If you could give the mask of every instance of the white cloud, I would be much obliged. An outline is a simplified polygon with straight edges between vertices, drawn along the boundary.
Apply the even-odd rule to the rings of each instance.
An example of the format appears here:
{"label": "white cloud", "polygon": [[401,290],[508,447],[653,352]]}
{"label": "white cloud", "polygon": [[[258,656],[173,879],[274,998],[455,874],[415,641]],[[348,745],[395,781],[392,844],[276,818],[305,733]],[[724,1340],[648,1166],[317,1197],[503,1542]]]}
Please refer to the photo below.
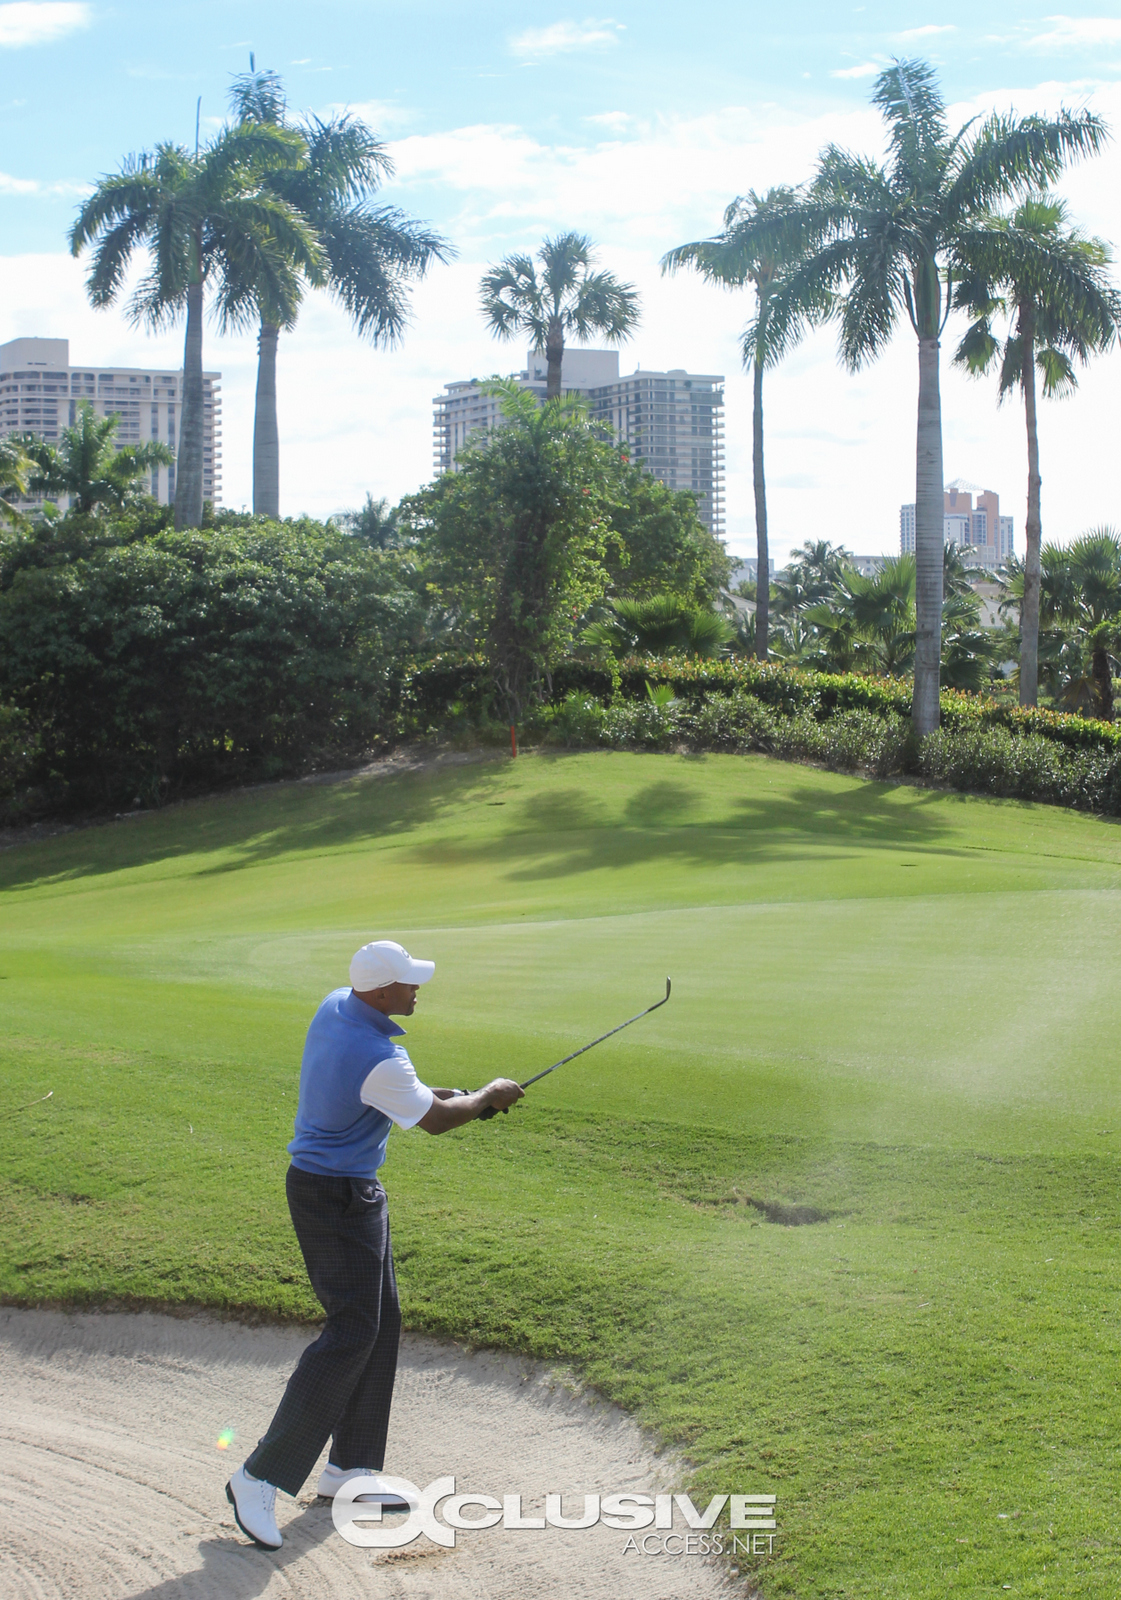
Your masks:
{"label": "white cloud", "polygon": [[383,133],[389,129],[402,129],[416,122],[418,114],[413,110],[390,101],[370,100],[358,102],[334,103],[326,108],[326,115],[337,115],[349,112],[365,121],[374,132]]}
{"label": "white cloud", "polygon": [[0,4],[0,48],[16,48],[53,41],[88,25],[90,21],[90,6],[84,3],[64,3],[60,0],[51,0],[47,3],[34,3],[30,0],[18,0],[18,3]]}
{"label": "white cloud", "polygon": [[955,25],[940,25],[928,24],[901,31],[897,36],[901,41],[910,41],[958,31]]}
{"label": "white cloud", "polygon": [[510,50],[519,56],[542,57],[617,44],[619,33],[624,26],[609,19],[596,20],[588,19],[583,22],[563,21],[539,28],[531,28],[510,40]]}
{"label": "white cloud", "polygon": [[90,185],[66,181],[43,183],[38,180],[19,178],[0,171],[0,194],[19,195],[19,196],[36,195],[71,197],[88,194]]}
{"label": "white cloud", "polygon": [[1045,51],[1056,49],[1088,49],[1105,45],[1121,45],[1121,19],[1101,17],[1075,18],[1056,14],[1045,19],[1052,25],[1047,31],[1035,36],[1028,41],[1029,48]]}
{"label": "white cloud", "polygon": [[601,126],[613,131],[624,131],[635,119],[628,113],[620,111],[611,111],[587,116],[583,120],[591,125]]}
{"label": "white cloud", "polygon": [[835,79],[859,79],[873,76],[882,70],[881,64],[874,62],[867,62],[848,68],[832,70],[829,75]]}

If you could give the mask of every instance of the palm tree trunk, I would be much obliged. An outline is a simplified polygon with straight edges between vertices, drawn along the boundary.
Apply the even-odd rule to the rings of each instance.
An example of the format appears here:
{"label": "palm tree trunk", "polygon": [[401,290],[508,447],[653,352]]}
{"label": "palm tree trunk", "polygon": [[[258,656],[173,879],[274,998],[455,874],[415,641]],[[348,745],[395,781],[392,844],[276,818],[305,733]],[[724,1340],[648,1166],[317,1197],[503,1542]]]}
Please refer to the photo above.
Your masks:
{"label": "palm tree trunk", "polygon": [[1038,649],[1041,575],[1041,480],[1039,465],[1034,350],[1034,327],[1029,308],[1021,308],[1020,329],[1023,342],[1021,376],[1024,394],[1028,460],[1027,510],[1025,528],[1024,594],[1021,607],[1020,706],[1036,706],[1038,699]]}
{"label": "palm tree trunk", "polygon": [[1099,634],[1092,642],[1091,659],[1091,672],[1096,702],[1094,713],[1101,721],[1112,721],[1114,713],[1112,666],[1107,640]]}
{"label": "palm tree trunk", "polygon": [[943,463],[939,376],[939,342],[936,336],[919,338],[919,384],[916,467],[916,611],[917,627],[912,716],[913,729],[921,738],[937,729],[940,716],[939,688],[943,576],[944,514]]}
{"label": "palm tree trunk", "polygon": [[546,342],[547,374],[546,401],[560,396],[564,347],[563,328],[558,318],[550,319]]}
{"label": "palm tree trunk", "polygon": [[201,281],[189,284],[181,417],[176,476],[175,529],[196,528],[201,525],[203,506],[204,398],[202,372],[203,286]]}
{"label": "palm tree trunk", "polygon": [[762,392],[763,380],[763,363],[761,353],[757,349],[755,357],[753,380],[753,475],[757,548],[756,617],[755,635],[757,660],[766,660],[768,655],[769,612],[769,554],[764,462],[764,437]]}
{"label": "palm tree trunk", "polygon": [[279,443],[276,398],[276,368],[278,327],[261,318],[258,345],[259,351],[253,441],[253,514],[279,519]]}

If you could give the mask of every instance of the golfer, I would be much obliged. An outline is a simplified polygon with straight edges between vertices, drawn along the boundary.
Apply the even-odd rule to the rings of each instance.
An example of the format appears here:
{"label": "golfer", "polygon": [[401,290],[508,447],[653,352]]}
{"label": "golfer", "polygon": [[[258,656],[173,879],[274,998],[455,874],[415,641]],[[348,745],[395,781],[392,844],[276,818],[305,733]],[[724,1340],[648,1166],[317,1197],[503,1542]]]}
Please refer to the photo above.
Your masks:
{"label": "golfer", "polygon": [[[378,1177],[392,1124],[438,1134],[471,1121],[489,1106],[504,1110],[524,1095],[517,1083],[499,1078],[474,1093],[423,1085],[399,1039],[405,1031],[390,1018],[414,1013],[419,987],[433,978],[434,962],[415,959],[392,940],[364,944],[350,963],[350,987],[334,990],[320,1005],[310,1025],[303,1054],[298,1104],[286,1183],[289,1208],[312,1288],[327,1314],[323,1332],[302,1354],[266,1434],[226,1486],[240,1529],[261,1548],[278,1549],[283,1543],[274,1515],[277,1488],[296,1496],[330,1437],[331,1451],[317,1489],[330,1498],[347,1479],[382,1472],[398,1352],[400,1313],[390,1242],[387,1197]],[[385,1509],[409,1509],[395,1494],[370,1492],[360,1498],[379,1501]]]}

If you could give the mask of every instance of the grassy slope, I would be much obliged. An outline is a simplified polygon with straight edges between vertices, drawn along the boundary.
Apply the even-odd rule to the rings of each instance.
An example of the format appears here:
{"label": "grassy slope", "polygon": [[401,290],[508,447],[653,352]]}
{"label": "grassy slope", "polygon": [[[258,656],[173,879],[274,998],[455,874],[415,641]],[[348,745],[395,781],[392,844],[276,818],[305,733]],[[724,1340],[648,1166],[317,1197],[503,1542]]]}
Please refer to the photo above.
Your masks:
{"label": "grassy slope", "polygon": [[[1111,1594],[1117,1589],[1116,1144],[1117,941],[1121,829],[1066,812],[877,785],[762,760],[596,754],[257,792],[51,840],[0,857],[4,1105],[54,1090],[52,1100],[2,1121],[3,1291],[17,1298],[141,1297],[312,1312],[280,1192],[300,1047],[309,1012],[364,936],[395,935],[439,963],[409,1036],[422,1076],[452,1084],[532,1071],[656,997],[667,970],[675,999],[644,1025],[545,1081],[515,1116],[438,1140],[395,1134],[387,1169],[408,1319],[420,1326],[574,1360],[600,1385],[690,1447],[703,1487],[779,1493],[781,1537],[764,1579],[768,1594],[889,1596]],[[762,1222],[744,1195],[811,1204],[831,1213],[828,1223],[791,1229]]]}

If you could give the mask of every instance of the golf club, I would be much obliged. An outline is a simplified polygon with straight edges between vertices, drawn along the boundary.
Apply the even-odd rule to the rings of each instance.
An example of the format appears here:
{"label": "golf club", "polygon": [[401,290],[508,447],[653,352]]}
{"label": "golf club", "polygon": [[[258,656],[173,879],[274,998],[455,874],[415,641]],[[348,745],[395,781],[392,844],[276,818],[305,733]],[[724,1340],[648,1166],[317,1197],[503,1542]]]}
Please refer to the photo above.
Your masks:
{"label": "golf club", "polygon": [[[671,992],[671,979],[667,976],[665,997],[616,1027],[603,1034],[519,1085],[524,1090],[561,1066],[571,1061],[663,1005],[669,1000]],[[497,1114],[497,1108],[489,1105],[479,1115],[477,1120],[488,1120]],[[503,1114],[507,1114],[509,1108],[503,1108]]]}

